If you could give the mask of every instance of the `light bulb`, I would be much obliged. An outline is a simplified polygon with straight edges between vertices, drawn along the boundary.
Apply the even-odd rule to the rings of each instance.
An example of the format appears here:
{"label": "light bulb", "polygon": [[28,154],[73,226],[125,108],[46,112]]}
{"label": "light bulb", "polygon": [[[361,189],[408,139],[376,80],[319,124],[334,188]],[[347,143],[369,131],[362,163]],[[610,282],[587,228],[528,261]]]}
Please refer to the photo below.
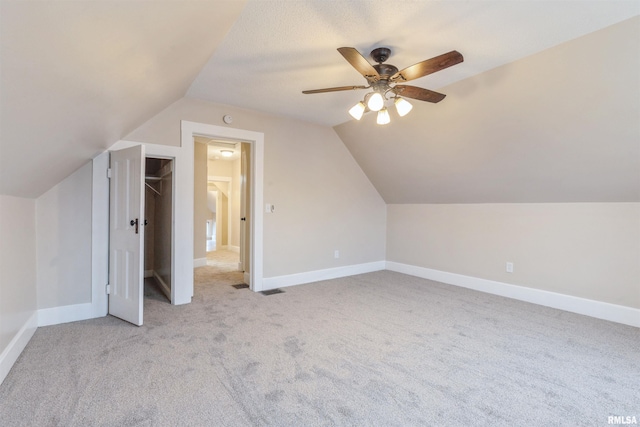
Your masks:
{"label": "light bulb", "polygon": [[409,113],[413,107],[411,103],[402,98],[398,97],[395,101],[395,104],[398,114],[402,117]]}
{"label": "light bulb", "polygon": [[360,102],[352,107],[349,111],[349,113],[354,119],[359,120],[361,119],[363,115],[366,108],[365,104],[361,101]]}
{"label": "light bulb", "polygon": [[367,102],[367,104],[368,108],[372,111],[379,111],[384,105],[384,100],[381,94],[377,92],[374,92],[369,98]]}
{"label": "light bulb", "polygon": [[221,150],[221,155],[224,157],[229,157],[233,156],[234,152],[231,150]]}
{"label": "light bulb", "polygon": [[390,117],[388,111],[385,106],[385,108],[380,109],[377,116],[377,124],[378,124],[382,125],[387,124],[390,122]]}

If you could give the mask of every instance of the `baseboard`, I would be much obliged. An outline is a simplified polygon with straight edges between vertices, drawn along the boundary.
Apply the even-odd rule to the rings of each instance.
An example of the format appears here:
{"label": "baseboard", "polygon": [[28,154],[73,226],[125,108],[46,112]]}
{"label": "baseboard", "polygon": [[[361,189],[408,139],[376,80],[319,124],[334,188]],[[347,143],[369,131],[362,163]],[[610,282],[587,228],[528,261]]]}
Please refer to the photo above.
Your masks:
{"label": "baseboard", "polygon": [[264,278],[262,290],[267,290],[291,286],[344,277],[360,274],[383,270],[385,269],[385,261],[373,262],[333,268],[313,271],[269,278]]}
{"label": "baseboard", "polygon": [[249,272],[245,271],[244,273],[243,271],[243,279],[245,284],[249,284],[251,279],[250,280],[250,276]]}
{"label": "baseboard", "polygon": [[78,304],[37,310],[37,323],[39,327],[85,320],[102,316],[96,312],[96,307],[91,303],[86,303],[82,304]]}
{"label": "baseboard", "polygon": [[38,325],[38,316],[37,312],[33,312],[32,314],[22,327],[9,343],[5,349],[0,354],[0,385],[4,380],[9,372],[35,332]]}
{"label": "baseboard", "polygon": [[158,275],[154,270],[153,275],[154,277],[157,281],[159,285],[161,290],[167,298],[171,301],[171,289],[169,285],[162,279],[160,275]]}
{"label": "baseboard", "polygon": [[575,313],[636,327],[640,327],[640,309],[603,302],[531,288],[468,276],[400,263],[387,261],[385,269],[448,284],[463,287],[527,302]]}
{"label": "baseboard", "polygon": [[204,258],[194,259],[194,268],[202,267],[207,265],[207,259],[206,257]]}

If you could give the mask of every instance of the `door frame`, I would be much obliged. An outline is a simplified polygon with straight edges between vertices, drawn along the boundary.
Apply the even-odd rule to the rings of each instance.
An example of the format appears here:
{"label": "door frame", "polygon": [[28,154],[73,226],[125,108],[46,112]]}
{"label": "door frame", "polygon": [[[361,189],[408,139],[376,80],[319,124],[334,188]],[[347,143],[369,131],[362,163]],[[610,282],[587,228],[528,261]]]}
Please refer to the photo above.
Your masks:
{"label": "door frame", "polygon": [[[144,143],[147,157],[166,157],[174,159],[174,222],[172,244],[174,264],[172,270],[172,304],[190,304],[193,293],[193,244],[194,160],[194,134],[234,139],[251,144],[253,157],[252,170],[252,205],[253,220],[251,226],[251,289],[256,292],[263,291],[263,199],[264,133],[256,132],[186,121],[181,121],[181,146],[170,146]],[[109,193],[109,184],[107,176],[109,153],[105,151],[96,157],[93,161],[92,231],[92,301],[90,310],[94,317],[107,316],[108,304],[106,286],[108,281]],[[142,144],[138,142],[121,140],[112,145],[108,150],[114,150]]]}
{"label": "door frame", "polygon": [[[177,305],[186,304],[191,302],[193,284],[193,187],[194,178],[193,173],[193,142],[181,145],[180,147],[143,143],[132,141],[120,140],[108,149],[112,151],[137,145],[145,145],[145,157],[165,158],[173,160],[173,213],[172,241],[171,304]],[[107,201],[107,214],[108,212],[108,199]],[[108,254],[108,243],[106,250]],[[106,169],[104,173],[106,178]]]}
{"label": "door frame", "polygon": [[[264,137],[263,133],[234,128],[187,121],[183,120],[181,124],[181,146],[191,144],[192,150],[191,157],[193,166],[193,136],[202,136],[214,139],[214,138],[233,140],[250,144],[252,157],[251,168],[252,173],[250,186],[251,198],[251,210],[250,239],[251,245],[250,252],[249,275],[250,289],[255,292],[263,291],[263,203]],[[193,184],[192,182],[190,205],[193,212]],[[193,241],[191,250],[193,258]],[[193,280],[191,290],[193,296]],[[193,182],[193,169],[191,175]],[[191,233],[193,239],[193,229]]]}

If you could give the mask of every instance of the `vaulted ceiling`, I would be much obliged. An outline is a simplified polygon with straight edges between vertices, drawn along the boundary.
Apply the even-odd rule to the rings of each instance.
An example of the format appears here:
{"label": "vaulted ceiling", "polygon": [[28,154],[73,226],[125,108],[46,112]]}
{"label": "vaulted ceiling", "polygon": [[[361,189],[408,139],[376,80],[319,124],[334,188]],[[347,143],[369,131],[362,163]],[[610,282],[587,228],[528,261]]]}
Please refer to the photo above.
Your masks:
{"label": "vaulted ceiling", "polygon": [[183,97],[190,85],[237,19],[244,5],[242,1],[51,1],[13,1],[1,0],[0,5],[1,72],[0,77],[0,194],[37,197],[170,104]]}
{"label": "vaulted ceiling", "polygon": [[[640,156],[637,125],[639,41],[638,18],[616,26],[618,31],[604,28],[640,15],[638,1],[493,1],[473,2],[409,1],[259,1],[61,1],[37,2],[1,0],[0,193],[35,198],[95,155],[183,96],[293,117],[333,127],[387,203],[407,203],[561,201],[640,201]],[[411,83],[448,94],[440,104],[413,102],[415,110],[402,119],[392,115],[392,124],[378,127],[370,113],[360,122],[352,121],[345,111],[363,97],[363,90],[303,95],[302,90],[367,83],[335,49],[350,45],[364,54],[381,45],[393,49],[389,62],[401,68],[454,49],[464,54],[465,62]]]}

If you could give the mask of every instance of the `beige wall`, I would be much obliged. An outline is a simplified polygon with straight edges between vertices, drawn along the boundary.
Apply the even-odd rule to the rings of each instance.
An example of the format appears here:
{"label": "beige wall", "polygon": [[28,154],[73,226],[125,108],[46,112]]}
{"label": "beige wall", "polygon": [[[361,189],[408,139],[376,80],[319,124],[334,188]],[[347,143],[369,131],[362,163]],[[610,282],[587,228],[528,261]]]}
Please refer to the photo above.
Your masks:
{"label": "beige wall", "polygon": [[[0,195],[0,356],[6,350],[9,344],[26,324],[29,319],[35,312],[37,307],[36,294],[36,262],[35,201],[31,199],[26,199]],[[4,379],[0,375],[0,382]]]}
{"label": "beige wall", "polygon": [[[387,260],[422,267],[517,285],[640,309],[640,203],[558,203],[554,204],[464,204],[388,205]],[[505,271],[506,262],[514,262],[514,272],[510,274]]]}
{"label": "beige wall", "polygon": [[159,276],[169,288],[173,285],[171,279],[172,271],[172,258],[171,253],[172,249],[173,213],[172,198],[173,200],[173,191],[172,182],[174,178],[173,172],[167,173],[163,172],[162,183],[162,195],[155,198],[154,219],[155,246],[154,249],[154,269]]}
{"label": "beige wall", "polygon": [[91,302],[92,264],[91,254],[92,250],[92,163],[89,162],[37,199],[36,205],[37,261],[37,288],[38,308],[42,309]]}
{"label": "beige wall", "polygon": [[228,177],[232,177],[232,162],[224,160],[208,160],[208,172],[209,176]]}
{"label": "beige wall", "polygon": [[155,200],[156,194],[149,188],[145,185],[145,218],[148,222],[144,229],[144,266],[145,272],[154,270],[155,234]]}
{"label": "beige wall", "polygon": [[239,215],[232,211],[233,199],[233,191],[232,185],[234,179],[239,179],[239,172],[237,177],[234,176],[234,169],[233,167],[234,161],[217,159],[219,160],[209,160],[208,165],[208,176],[218,178],[229,179],[225,181],[213,181],[210,185],[218,190],[218,205],[216,209],[216,249],[228,249],[229,246],[233,246],[231,229],[232,231],[234,222],[239,222]]}
{"label": "beige wall", "polygon": [[207,206],[207,145],[200,143],[194,143],[194,238],[194,259],[199,259],[206,258],[206,222],[210,217],[210,212]]}
{"label": "beige wall", "polygon": [[[271,277],[384,260],[386,209],[383,201],[334,131],[327,127],[259,112],[184,98],[172,105],[124,138],[135,141],[178,146],[180,139],[180,119],[223,126],[222,118],[226,113],[233,116],[233,127],[264,133],[264,202],[275,205],[275,213],[264,215],[264,277]],[[334,259],[334,250],[340,250],[340,259]]]}
{"label": "beige wall", "polygon": [[231,231],[229,241],[229,245],[234,247],[239,248],[240,244],[240,220],[241,216],[240,212],[241,202],[241,162],[239,158],[230,163],[232,167],[231,196],[230,202],[231,204],[231,219],[230,217]]}

